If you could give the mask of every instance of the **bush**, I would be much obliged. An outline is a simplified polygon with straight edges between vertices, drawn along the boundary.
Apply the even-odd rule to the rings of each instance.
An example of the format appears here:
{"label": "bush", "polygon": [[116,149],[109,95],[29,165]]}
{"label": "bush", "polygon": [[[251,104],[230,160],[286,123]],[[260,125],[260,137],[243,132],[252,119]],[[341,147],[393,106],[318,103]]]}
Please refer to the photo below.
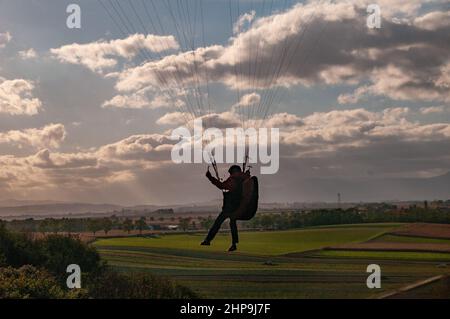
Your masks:
{"label": "bush", "polygon": [[12,233],[8,231],[0,224],[0,265],[6,265],[10,266],[19,267],[26,264],[39,264],[42,260],[36,243],[31,240],[24,234]]}
{"label": "bush", "polygon": [[150,274],[144,273],[134,273],[128,274],[120,273],[108,270],[91,282],[89,289],[91,297],[102,299],[183,299],[198,298],[195,293],[186,287],[180,286],[165,278],[160,277],[156,277]]}
{"label": "bush", "polygon": [[78,239],[70,237],[57,235],[50,235],[45,238],[37,242],[41,253],[43,262],[41,265],[47,269],[59,279],[64,282],[67,276],[66,269],[69,264],[78,264],[84,274],[95,274],[101,272],[103,265],[95,248],[89,246]]}
{"label": "bush", "polygon": [[[0,285],[0,298],[122,298],[144,299],[165,298],[193,298],[197,296],[189,289],[178,285],[164,278],[157,277],[147,274],[120,274],[107,269],[101,259],[95,248],[87,245],[76,238],[58,235],[51,235],[39,240],[33,240],[23,235],[10,232],[0,225],[0,268]],[[67,274],[66,269],[69,264],[78,264],[83,272],[82,283],[84,289],[67,290],[66,285]]]}
{"label": "bush", "polygon": [[0,266],[7,266],[20,267],[26,265],[31,265],[45,268],[59,280],[65,280],[67,275],[66,270],[67,266],[71,264],[78,264],[84,273],[95,273],[101,271],[103,264],[95,248],[90,247],[76,238],[58,235],[51,235],[39,240],[33,240],[22,234],[9,232],[4,228],[0,226]]}
{"label": "bush", "polygon": [[40,299],[55,298],[68,298],[68,296],[59,285],[59,284],[55,278],[45,270],[36,268],[32,266],[24,266],[17,269],[12,267],[4,268],[0,268],[0,298],[19,299],[23,299],[36,298]]}

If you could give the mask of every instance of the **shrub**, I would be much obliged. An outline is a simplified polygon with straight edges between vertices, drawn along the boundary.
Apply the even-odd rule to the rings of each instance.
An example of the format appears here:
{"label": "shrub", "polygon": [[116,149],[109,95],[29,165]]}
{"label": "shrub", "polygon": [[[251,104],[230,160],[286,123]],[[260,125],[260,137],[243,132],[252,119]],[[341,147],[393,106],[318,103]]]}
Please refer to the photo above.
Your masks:
{"label": "shrub", "polygon": [[67,276],[66,269],[69,264],[78,264],[84,274],[95,274],[101,272],[103,265],[99,255],[94,247],[89,246],[78,239],[70,237],[57,235],[50,235],[45,238],[37,242],[42,256],[43,263],[40,265],[47,269],[59,279],[64,282]]}
{"label": "shrub", "polygon": [[36,243],[29,239],[26,235],[17,233],[12,233],[8,231],[0,224],[0,265],[8,265],[12,266],[17,267],[27,264],[38,264],[42,260]]}
{"label": "shrub", "polygon": [[53,298],[66,298],[68,297],[60,286],[55,278],[45,270],[36,268],[32,266],[23,266],[17,269],[12,267],[0,268],[0,298],[19,299],[23,299],[36,298],[40,299]]}
{"label": "shrub", "polygon": [[105,298],[110,299],[182,299],[198,298],[195,293],[186,287],[180,286],[165,278],[161,277],[156,277],[150,274],[144,273],[132,273],[128,274],[120,273],[108,270],[93,280],[89,287],[91,297],[101,299]]}
{"label": "shrub", "polygon": [[[0,226],[0,268],[0,285],[0,298],[123,298],[144,299],[167,298],[195,298],[196,294],[187,288],[178,285],[167,279],[153,276],[149,274],[124,274],[115,272],[106,268],[95,248],[87,245],[76,238],[58,235],[51,235],[39,240],[33,240],[23,235],[9,232]],[[69,264],[78,264],[83,272],[82,283],[83,289],[67,290],[66,285],[67,274],[66,269]]]}

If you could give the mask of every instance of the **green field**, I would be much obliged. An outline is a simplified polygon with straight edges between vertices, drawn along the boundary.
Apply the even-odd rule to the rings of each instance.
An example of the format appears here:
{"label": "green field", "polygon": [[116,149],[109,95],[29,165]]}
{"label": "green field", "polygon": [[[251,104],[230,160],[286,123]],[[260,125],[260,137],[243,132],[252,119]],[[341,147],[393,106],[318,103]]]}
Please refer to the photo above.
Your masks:
{"label": "green field", "polygon": [[378,259],[403,260],[408,260],[445,262],[450,261],[450,253],[417,252],[395,251],[359,251],[337,250],[324,250],[317,253],[313,256],[319,257],[346,258]]}
{"label": "green field", "polygon": [[[368,225],[356,227],[351,226],[331,227],[321,227],[299,230],[255,232],[241,232],[240,237],[239,252],[248,254],[271,255],[278,255],[317,249],[332,245],[365,241],[371,238],[394,228],[397,224],[368,224]],[[120,247],[144,247],[197,250],[209,252],[221,252],[227,249],[230,243],[230,237],[228,233],[218,235],[211,246],[207,247],[199,245],[205,234],[181,235],[168,235],[161,238],[152,238],[134,237],[124,238],[102,239],[94,244],[98,246]]]}
{"label": "green field", "polygon": [[[381,236],[399,226],[394,224],[368,224],[364,225],[342,225],[333,227],[318,227],[296,230],[282,231],[240,232],[241,243],[238,252],[230,253],[225,252],[230,240],[228,232],[220,234],[210,247],[199,246],[205,234],[188,234],[166,235],[159,238],[147,238],[139,237],[100,239],[94,243],[109,265],[120,271],[142,271],[170,277],[196,291],[201,297],[210,298],[363,298],[372,297],[427,277],[442,273],[447,270],[436,266],[436,259],[426,259],[418,264],[414,259],[418,256],[398,254],[398,260],[385,259],[385,255],[362,256],[355,258],[321,255],[321,248],[339,244],[364,242]],[[366,287],[366,266],[374,261],[382,267],[383,275],[382,289],[371,290]]]}

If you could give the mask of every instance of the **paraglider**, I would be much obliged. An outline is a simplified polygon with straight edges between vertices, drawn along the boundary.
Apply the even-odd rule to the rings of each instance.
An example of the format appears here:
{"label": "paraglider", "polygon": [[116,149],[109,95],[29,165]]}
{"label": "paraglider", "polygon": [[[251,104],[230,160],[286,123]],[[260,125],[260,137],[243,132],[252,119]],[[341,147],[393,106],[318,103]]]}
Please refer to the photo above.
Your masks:
{"label": "paraglider", "polygon": [[[187,127],[198,119],[202,119],[211,125],[211,119],[219,113],[218,103],[214,103],[211,98],[213,89],[219,90],[223,89],[223,85],[235,95],[236,100],[227,113],[236,118],[242,129],[263,127],[263,123],[273,115],[274,107],[282,86],[280,77],[288,71],[294,59],[298,63],[306,63],[309,53],[299,55],[304,34],[308,29],[313,16],[298,29],[295,40],[289,41],[285,38],[277,48],[264,37],[264,32],[251,32],[253,28],[258,28],[258,20],[286,12],[293,0],[285,0],[277,2],[273,0],[253,1],[228,0],[221,3],[228,6],[230,32],[227,44],[207,43],[204,9],[205,5],[213,5],[202,0],[147,0],[137,1],[99,0],[101,4],[122,35],[143,33],[164,36],[160,38],[160,50],[149,50],[145,47],[141,48],[139,54],[141,61],[137,74],[151,73],[148,92],[159,91],[183,117]],[[258,207],[259,193],[258,179],[250,174],[248,164],[249,158],[247,150],[242,167],[234,165],[229,168],[230,177],[223,182],[219,177],[217,165],[212,152],[209,159],[215,173],[215,177],[208,171],[206,175],[210,182],[223,191],[223,209],[201,245],[209,245],[224,221],[229,218],[232,237],[231,251],[236,250],[238,241],[237,220],[249,220],[255,216]],[[211,64],[222,66],[221,73],[226,75],[226,81],[211,72]],[[179,45],[177,49],[168,43],[168,34],[173,34]],[[227,56],[226,63],[218,62],[222,56]],[[142,83],[139,90],[147,92]],[[244,144],[246,151],[250,145]],[[166,56],[161,52],[170,52]]]}

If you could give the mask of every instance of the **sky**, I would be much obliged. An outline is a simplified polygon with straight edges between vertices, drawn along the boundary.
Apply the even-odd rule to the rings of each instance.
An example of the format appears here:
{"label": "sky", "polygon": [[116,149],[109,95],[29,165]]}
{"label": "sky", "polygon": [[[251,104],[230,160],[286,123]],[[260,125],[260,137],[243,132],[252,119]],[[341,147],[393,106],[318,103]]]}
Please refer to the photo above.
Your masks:
{"label": "sky", "polygon": [[[261,179],[261,201],[335,201],[339,191],[343,201],[441,198],[448,195],[448,184],[439,179],[450,171],[450,5],[448,1],[387,0],[311,1],[277,0],[78,0],[64,1],[42,0],[0,0],[0,200],[8,198],[126,204],[165,204],[201,202],[219,198],[220,194],[204,177],[207,164],[176,164],[171,161],[170,151],[175,143],[170,137],[172,130],[197,118],[214,127],[264,127],[280,129],[280,167],[276,174],[259,176],[258,163],[253,170]],[[68,29],[66,8],[75,2],[81,9],[81,28]],[[367,6],[375,3],[380,7],[381,28],[369,28]],[[221,177],[226,175],[226,165],[219,165]]]}

